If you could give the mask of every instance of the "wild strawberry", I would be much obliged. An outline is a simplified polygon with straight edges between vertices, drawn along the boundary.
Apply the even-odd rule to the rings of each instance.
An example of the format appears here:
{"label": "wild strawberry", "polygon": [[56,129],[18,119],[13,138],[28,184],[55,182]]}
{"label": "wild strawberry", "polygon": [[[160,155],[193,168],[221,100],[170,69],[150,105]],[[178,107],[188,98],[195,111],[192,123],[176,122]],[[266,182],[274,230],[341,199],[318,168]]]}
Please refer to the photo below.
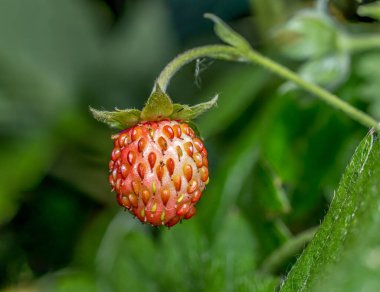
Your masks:
{"label": "wild strawberry", "polygon": [[202,142],[196,135],[192,127],[187,122],[216,103],[216,98],[207,103],[203,103],[192,107],[172,103],[170,99],[157,85],[156,89],[141,112],[137,110],[126,110],[111,112],[91,110],[96,118],[113,126],[126,129],[111,137],[115,140],[109,164],[109,180],[113,191],[115,190],[118,203],[132,213],[142,222],[156,226],[163,225],[170,227],[185,219],[191,218],[196,212],[195,205],[200,199],[209,180],[207,152]]}
{"label": "wild strawberry", "polygon": [[189,219],[196,213],[195,205],[200,199],[208,179],[207,154],[203,144],[188,124],[177,121],[164,120],[156,122],[146,122],[140,123],[114,136],[114,148],[112,152],[109,167],[110,174],[109,179],[112,188],[116,190],[118,203],[136,216],[140,221],[149,223],[156,226],[161,225],[172,226],[184,218]]}

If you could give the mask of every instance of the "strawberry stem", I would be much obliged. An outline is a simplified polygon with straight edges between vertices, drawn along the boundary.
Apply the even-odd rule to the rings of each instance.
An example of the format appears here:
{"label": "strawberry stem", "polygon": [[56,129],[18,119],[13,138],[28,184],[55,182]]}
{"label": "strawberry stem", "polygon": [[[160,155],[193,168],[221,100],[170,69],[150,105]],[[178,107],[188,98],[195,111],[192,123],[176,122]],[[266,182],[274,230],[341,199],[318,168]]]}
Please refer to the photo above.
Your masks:
{"label": "strawberry stem", "polygon": [[317,85],[304,79],[293,71],[274,61],[262,55],[247,45],[242,41],[242,37],[235,32],[216,16],[208,14],[205,16],[215,22],[215,32],[221,39],[229,45],[209,45],[195,48],[184,52],[173,59],[163,70],[158,77],[156,82],[162,89],[164,93],[171,79],[180,68],[194,60],[205,57],[216,59],[253,63],[258,64],[287,80],[291,81],[308,92],[323,100],[328,104],[337,109],[342,111],[354,120],[367,127],[372,127],[377,130],[380,130],[379,122],[364,112],[342,100],[337,96]]}
{"label": "strawberry stem", "polygon": [[[176,57],[169,63],[166,66],[161,72],[156,81],[156,82],[164,92],[165,92],[170,81],[173,76],[185,65],[197,59],[207,57],[215,59],[229,60],[234,61],[245,61],[241,59],[241,53],[236,48],[226,45],[208,45],[191,49],[180,54]],[[155,86],[152,90],[155,91]]]}

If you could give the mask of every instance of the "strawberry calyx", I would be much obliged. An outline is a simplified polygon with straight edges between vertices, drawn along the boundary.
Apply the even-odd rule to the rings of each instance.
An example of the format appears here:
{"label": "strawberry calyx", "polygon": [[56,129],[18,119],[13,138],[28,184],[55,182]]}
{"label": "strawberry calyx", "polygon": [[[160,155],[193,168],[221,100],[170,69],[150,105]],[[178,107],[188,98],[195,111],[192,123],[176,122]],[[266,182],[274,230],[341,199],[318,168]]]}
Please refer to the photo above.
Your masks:
{"label": "strawberry calyx", "polygon": [[153,91],[142,110],[132,109],[115,109],[115,111],[109,111],[97,110],[90,107],[90,110],[96,120],[105,123],[111,127],[121,129],[126,129],[143,122],[155,121],[159,121],[167,119],[172,120],[180,120],[191,124],[191,120],[195,118],[215,105],[219,96],[216,96],[209,101],[192,106],[173,103],[170,97],[163,91],[161,89],[157,82]]}

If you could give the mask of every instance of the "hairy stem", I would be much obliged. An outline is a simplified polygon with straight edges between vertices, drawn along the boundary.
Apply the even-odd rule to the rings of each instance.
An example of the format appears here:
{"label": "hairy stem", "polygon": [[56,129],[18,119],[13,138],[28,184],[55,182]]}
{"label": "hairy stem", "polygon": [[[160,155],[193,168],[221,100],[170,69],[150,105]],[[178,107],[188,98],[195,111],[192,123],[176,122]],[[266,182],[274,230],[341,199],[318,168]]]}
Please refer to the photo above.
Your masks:
{"label": "hairy stem", "polygon": [[335,108],[340,110],[347,114],[348,116],[357,121],[363,125],[367,127],[372,127],[379,131],[379,125],[377,121],[367,114],[361,111],[342,100],[337,96],[317,85],[301,78],[299,75],[285,67],[269,59],[255,51],[251,50],[244,55],[250,62],[257,63],[277,74],[285,79],[293,82],[305,90],[311,93],[324,101]]}
{"label": "hairy stem", "polygon": [[221,59],[235,61],[241,61],[241,53],[237,49],[230,46],[224,45],[208,45],[205,46],[194,48],[184,52],[176,57],[169,63],[166,66],[161,72],[156,81],[156,82],[164,92],[165,92],[168,85],[171,79],[180,68],[194,60],[201,58],[207,57],[217,59]]}

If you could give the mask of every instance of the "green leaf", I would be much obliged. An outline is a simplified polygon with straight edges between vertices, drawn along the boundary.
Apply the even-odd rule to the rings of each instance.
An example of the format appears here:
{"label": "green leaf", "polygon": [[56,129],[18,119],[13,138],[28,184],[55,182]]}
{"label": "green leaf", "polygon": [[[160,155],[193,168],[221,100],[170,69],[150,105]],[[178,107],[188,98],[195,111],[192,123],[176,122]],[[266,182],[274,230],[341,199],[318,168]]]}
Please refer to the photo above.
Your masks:
{"label": "green leaf", "polygon": [[265,169],[264,171],[260,162],[255,165],[254,169],[246,179],[244,183],[244,187],[241,191],[239,197],[239,208],[249,220],[257,238],[258,244],[257,248],[260,262],[276,249],[287,241],[291,236],[290,232],[279,216],[282,213],[288,209],[289,204],[283,202],[283,198],[278,198],[284,194],[278,194],[277,191],[272,189],[273,185],[272,179]]}
{"label": "green leaf", "polygon": [[258,201],[259,207],[263,212],[267,218],[273,218],[281,214],[288,213],[290,210],[290,204],[286,195],[281,185],[280,178],[275,175],[274,171],[270,168],[269,164],[261,161],[261,162],[257,164],[252,175],[255,179],[253,183],[254,183],[255,189],[254,194],[255,192]]}
{"label": "green leaf", "polygon": [[376,2],[369,3],[360,5],[357,12],[360,16],[365,16],[373,18],[379,21],[380,21],[380,1],[376,1]]}
{"label": "green leaf", "polygon": [[191,120],[197,117],[217,104],[218,96],[217,94],[215,97],[210,100],[210,101],[198,104],[194,106],[190,106],[177,104],[173,104],[173,112],[170,118],[176,120],[176,119],[186,121]]}
{"label": "green leaf", "polygon": [[[362,141],[358,147],[340,182],[338,189],[335,194],[328,213],[314,238],[293,267],[283,284],[282,291],[297,291],[310,290],[314,288],[318,291],[357,291],[354,287],[347,285],[345,290],[340,284],[335,282],[335,271],[343,270],[341,274],[344,284],[353,280],[349,278],[355,274],[357,260],[371,260],[370,256],[375,242],[379,243],[380,237],[377,231],[380,223],[379,209],[380,203],[380,179],[380,145],[378,134],[371,131]],[[363,277],[368,277],[379,282],[380,276],[379,269],[375,270],[376,276],[366,274],[364,268],[358,268],[363,273]],[[329,283],[326,289],[316,289],[324,282]],[[345,264],[353,260],[355,264],[345,265]],[[371,269],[371,264],[366,264],[367,268]],[[362,284],[367,282],[360,279]],[[354,260],[351,256],[355,255]]]}
{"label": "green leaf", "polygon": [[184,222],[180,226],[167,230],[161,230],[159,252],[157,255],[158,269],[156,273],[157,281],[160,282],[161,291],[203,291],[206,267],[209,265],[209,245],[205,234],[201,232],[200,226],[197,221],[190,220]]}
{"label": "green leaf", "polygon": [[237,33],[223,21],[218,17],[212,14],[208,13],[207,13],[203,16],[213,21],[214,23],[214,28],[215,32],[220,39],[226,43],[242,51],[247,51],[251,50],[251,46],[250,45],[242,36]]}
{"label": "green leaf", "polygon": [[142,120],[147,121],[156,121],[164,119],[169,117],[173,112],[173,104],[169,96],[164,92],[163,92],[158,84],[156,84],[154,92],[152,93],[147,102],[141,113]]}
{"label": "green leaf", "polygon": [[96,110],[90,107],[90,110],[94,117],[96,119],[101,122],[105,123],[110,126],[114,128],[124,129],[129,128],[137,124],[140,120],[141,111],[134,109],[129,109],[123,110],[115,109],[117,110],[112,112],[110,111],[104,111]]}
{"label": "green leaf", "polygon": [[215,240],[211,249],[211,262],[206,274],[206,287],[203,291],[274,291],[277,281],[269,275],[262,275],[254,273],[256,269],[258,253],[257,252],[257,243],[256,239],[253,235],[247,220],[236,210],[231,210],[219,224],[219,231],[216,236]]}
{"label": "green leaf", "polygon": [[145,226],[141,225],[139,221],[131,218],[125,212],[120,211],[109,224],[99,247],[96,259],[96,268],[98,275],[98,280],[103,282],[103,284],[108,286],[111,291],[125,291],[126,286],[132,291],[156,291],[156,284],[150,274],[157,269],[155,258],[157,253],[150,235],[144,230]]}

